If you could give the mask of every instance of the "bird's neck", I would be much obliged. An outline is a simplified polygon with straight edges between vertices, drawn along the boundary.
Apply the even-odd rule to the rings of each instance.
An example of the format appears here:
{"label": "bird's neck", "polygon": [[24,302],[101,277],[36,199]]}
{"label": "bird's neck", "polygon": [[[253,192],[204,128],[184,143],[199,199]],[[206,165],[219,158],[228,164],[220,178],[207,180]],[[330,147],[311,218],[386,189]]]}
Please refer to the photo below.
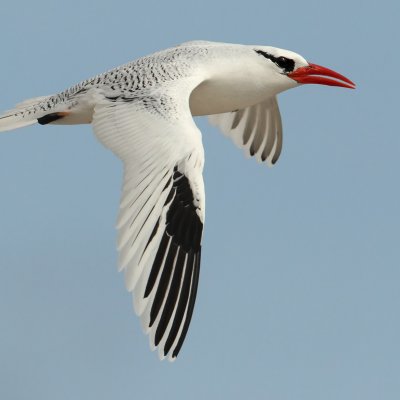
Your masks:
{"label": "bird's neck", "polygon": [[240,57],[240,53],[229,53],[207,58],[201,68],[204,75],[204,80],[193,91],[190,98],[190,106],[192,114],[196,116],[223,113],[245,108],[251,105],[256,104],[276,95],[283,90],[282,86],[272,81],[260,79],[265,73],[265,71],[246,57]]}

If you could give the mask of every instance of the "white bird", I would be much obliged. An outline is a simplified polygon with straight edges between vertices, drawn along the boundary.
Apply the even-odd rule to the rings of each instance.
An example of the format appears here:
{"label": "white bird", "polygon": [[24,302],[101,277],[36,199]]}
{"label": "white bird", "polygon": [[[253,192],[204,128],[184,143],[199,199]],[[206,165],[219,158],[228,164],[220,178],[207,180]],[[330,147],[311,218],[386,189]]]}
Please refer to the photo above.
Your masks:
{"label": "white bird", "polygon": [[205,197],[202,173],[204,162],[204,154],[200,132],[191,116],[210,115],[210,121],[216,125],[249,155],[272,166],[278,159],[282,145],[282,124],[276,96],[281,92],[300,85],[312,83],[350,88],[356,87],[349,79],[329,69],[307,62],[302,56],[290,51],[267,46],[246,45],[193,41],[144,57],[82,82],[58,94],[28,100],[0,116],[0,132],[34,124],[80,124],[91,123],[96,137],[124,162],[124,180],[117,227],[120,271],[124,269],[127,289],[133,293],[134,309],[140,317],[144,331],[149,335],[151,349],[158,348],[160,358],[176,359],[183,343],[192,317],[199,277],[202,233],[205,215]]}

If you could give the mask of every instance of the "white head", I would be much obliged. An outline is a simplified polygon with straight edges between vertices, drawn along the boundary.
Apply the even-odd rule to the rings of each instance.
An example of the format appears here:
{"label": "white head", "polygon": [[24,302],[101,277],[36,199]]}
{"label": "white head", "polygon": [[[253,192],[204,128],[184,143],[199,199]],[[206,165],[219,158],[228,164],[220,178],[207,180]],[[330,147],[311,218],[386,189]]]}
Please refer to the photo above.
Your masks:
{"label": "white head", "polygon": [[245,108],[250,105],[259,103],[272,96],[301,84],[310,83],[354,88],[354,84],[343,76],[329,69],[309,63],[300,55],[290,51],[268,46],[248,45],[240,45],[210,42],[192,42],[187,46],[207,46],[209,51],[207,59],[207,67],[202,72],[207,71],[208,76],[192,93],[190,99],[191,110],[194,115],[205,115],[228,112],[233,110]]}
{"label": "white head", "polygon": [[268,81],[274,85],[280,91],[286,90],[295,87],[299,84],[319,84],[333,86],[339,86],[349,88],[353,88],[356,86],[349,79],[338,73],[327,68],[315,64],[309,63],[300,55],[291,51],[268,46],[247,46],[254,54],[257,58],[257,62],[262,69],[268,74]]}

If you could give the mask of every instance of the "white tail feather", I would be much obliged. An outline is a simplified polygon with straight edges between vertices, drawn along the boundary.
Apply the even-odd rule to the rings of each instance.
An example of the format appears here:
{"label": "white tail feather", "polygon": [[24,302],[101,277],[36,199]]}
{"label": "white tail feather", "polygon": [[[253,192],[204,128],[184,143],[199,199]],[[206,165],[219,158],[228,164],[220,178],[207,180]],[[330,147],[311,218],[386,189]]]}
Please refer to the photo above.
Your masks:
{"label": "white tail feather", "polygon": [[16,105],[14,110],[21,110],[26,109],[30,107],[45,101],[46,100],[52,96],[41,96],[39,97],[31,98],[23,101],[19,103]]}
{"label": "white tail feather", "polygon": [[1,117],[0,118],[0,132],[13,130],[19,128],[26,126],[31,125],[37,122],[37,119],[32,116],[29,116],[23,117],[19,115],[6,115]]}
{"label": "white tail feather", "polygon": [[35,106],[49,98],[51,96],[42,96],[40,97],[32,98],[24,101],[16,105],[14,109],[4,112],[0,117],[0,132],[12,130],[26,126],[32,125],[37,122],[38,115],[34,112],[29,114],[28,112],[31,107],[33,112],[35,107]]}

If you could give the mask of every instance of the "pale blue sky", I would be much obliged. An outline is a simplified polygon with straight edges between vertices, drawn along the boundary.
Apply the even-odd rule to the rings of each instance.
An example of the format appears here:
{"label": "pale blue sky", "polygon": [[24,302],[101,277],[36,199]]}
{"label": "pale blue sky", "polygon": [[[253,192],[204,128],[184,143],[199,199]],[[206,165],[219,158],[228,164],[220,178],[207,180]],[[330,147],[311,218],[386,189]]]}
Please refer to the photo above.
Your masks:
{"label": "pale blue sky", "polygon": [[199,39],[278,46],[296,51],[310,61],[337,70],[358,83],[357,91],[309,85],[283,94],[279,97],[284,126],[284,151],[277,165],[272,170],[248,159],[204,120],[199,120],[206,152],[205,174],[207,209],[200,284],[194,317],[183,349],[176,363],[161,362],[150,350],[131,307],[131,300],[116,269],[115,226],[121,182],[121,164],[94,139],[89,126],[59,127],[32,127],[0,136],[0,398],[10,400],[31,399],[231,399],[311,400],[398,399],[400,395],[400,309],[399,177],[398,70],[400,63],[398,36],[399,5],[394,1],[371,2],[353,1],[250,1],[156,2],[112,1],[62,2],[37,0],[5,2],[0,13],[1,60],[0,109],[7,109],[25,98],[54,93],[95,74],[154,51],[188,40]]}

